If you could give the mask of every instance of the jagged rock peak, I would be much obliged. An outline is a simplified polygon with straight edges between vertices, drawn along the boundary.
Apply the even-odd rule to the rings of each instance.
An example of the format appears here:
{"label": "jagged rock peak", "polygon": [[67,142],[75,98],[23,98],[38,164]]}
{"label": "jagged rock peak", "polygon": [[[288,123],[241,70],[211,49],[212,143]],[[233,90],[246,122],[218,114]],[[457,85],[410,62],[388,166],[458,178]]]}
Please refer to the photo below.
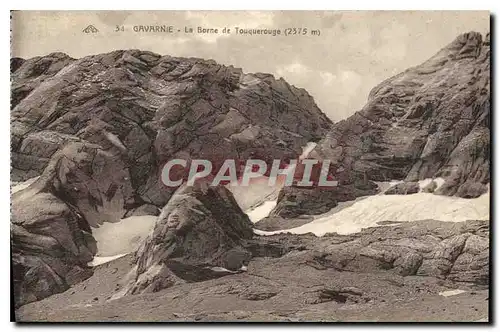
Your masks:
{"label": "jagged rock peak", "polygon": [[461,35],[428,60],[387,79],[372,89],[367,102],[363,108],[347,119],[334,124],[324,139],[320,141],[309,156],[313,158],[328,159],[332,162],[330,172],[339,180],[340,186],[330,191],[319,192],[288,187],[274,211],[283,211],[294,216],[299,211],[291,211],[287,196],[301,197],[301,201],[292,204],[299,207],[307,206],[309,210],[320,213],[340,201],[351,200],[361,195],[370,194],[370,181],[402,180],[412,182],[432,178],[443,178],[446,182],[434,193],[467,198],[475,198],[487,192],[490,178],[490,49],[489,42],[483,42],[483,37],[477,31]]}

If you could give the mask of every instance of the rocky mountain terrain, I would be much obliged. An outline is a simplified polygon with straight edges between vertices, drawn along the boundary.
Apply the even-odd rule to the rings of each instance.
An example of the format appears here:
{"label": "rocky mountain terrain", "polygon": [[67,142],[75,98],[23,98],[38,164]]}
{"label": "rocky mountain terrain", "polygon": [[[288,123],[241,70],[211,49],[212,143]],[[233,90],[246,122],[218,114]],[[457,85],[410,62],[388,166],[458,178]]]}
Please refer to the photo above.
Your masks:
{"label": "rocky mountain terrain", "polygon": [[[461,35],[426,62],[385,81],[373,89],[364,108],[347,119],[332,125],[308,93],[268,74],[251,74],[207,60],[164,56],[136,50],[121,51],[75,59],[59,53],[31,59],[12,59],[11,138],[13,188],[11,234],[16,320],[21,321],[479,321],[488,320],[489,248],[489,220],[378,220],[377,226],[339,234],[266,233],[262,230],[280,231],[317,221],[314,215],[339,212],[363,197],[453,196],[470,201],[489,192],[490,136],[490,39],[473,32]],[[216,163],[223,160],[257,158],[265,161],[298,159],[309,142],[318,142],[308,157],[332,161],[330,171],[340,183],[335,187],[282,187],[269,217],[250,221],[247,208],[238,203],[239,193],[223,186],[211,187],[204,183],[168,189],[159,181],[161,168],[168,160],[204,158]],[[136,251],[93,268],[88,264],[99,254],[94,231],[104,223],[118,223],[127,216],[157,216],[154,226]],[[262,191],[261,203],[268,201],[268,193]],[[429,180],[422,189],[422,180]]]}
{"label": "rocky mountain terrain", "polygon": [[123,295],[157,291],[180,283],[206,280],[243,269],[252,256],[250,252],[242,246],[243,241],[251,239],[253,235],[252,224],[246,215],[242,212],[229,190],[224,187],[208,187],[205,191],[198,187],[184,187],[170,200],[162,211],[156,223],[153,231],[143,243],[136,254],[136,267],[132,272],[130,283],[122,290]]}
{"label": "rocky mountain terrain", "polygon": [[[129,296],[116,297],[116,290],[127,286],[129,270],[137,268],[134,257],[124,257],[97,267],[94,276],[62,293],[21,307],[16,313],[20,321],[286,321],[477,321],[488,317],[488,221],[476,221],[457,223],[428,220],[367,229],[359,233],[345,236],[333,234],[319,238],[312,235],[280,235],[241,240],[241,245],[253,256],[245,270],[222,274],[217,278],[184,282],[173,282],[166,289]],[[438,293],[460,289],[462,294],[446,297]]]}
{"label": "rocky mountain terrain", "polygon": [[[12,59],[12,103],[11,120],[12,180],[17,182],[40,176],[32,186],[12,195],[12,241],[17,305],[30,302],[66,289],[76,281],[92,273],[86,266],[96,252],[89,226],[97,227],[104,222],[117,222],[124,216],[156,207],[162,209],[177,188],[166,188],[160,181],[161,167],[169,160],[176,158],[190,159],[201,158],[210,160],[215,164],[229,158],[243,160],[253,157],[265,160],[297,158],[306,142],[319,140],[331,126],[331,122],[318,108],[309,94],[267,74],[245,74],[239,69],[223,66],[207,60],[177,58],[133,50],[91,56],[77,60],[60,53],[29,59]],[[68,274],[75,269],[84,270],[75,277]]]}
{"label": "rocky mountain terrain", "polygon": [[377,192],[373,181],[403,180],[408,183],[429,178],[444,178],[445,182],[435,194],[474,198],[487,192],[490,178],[490,37],[474,32],[462,34],[427,61],[382,82],[371,91],[366,105],[358,112],[347,119],[334,124],[332,130],[317,145],[314,151],[310,154],[311,158],[332,160],[330,172],[334,175],[341,185],[328,191],[323,188],[304,189],[299,187],[287,188],[281,193],[278,204],[272,214],[277,216],[294,217],[303,214],[318,214],[328,211],[338,203]]}

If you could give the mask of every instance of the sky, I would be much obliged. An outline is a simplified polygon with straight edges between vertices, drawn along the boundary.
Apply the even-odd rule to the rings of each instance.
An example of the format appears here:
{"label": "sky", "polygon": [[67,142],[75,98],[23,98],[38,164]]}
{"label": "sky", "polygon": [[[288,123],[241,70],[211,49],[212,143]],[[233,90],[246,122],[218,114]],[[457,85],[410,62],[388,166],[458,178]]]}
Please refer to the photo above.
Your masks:
{"label": "sky", "polygon": [[[12,13],[11,28],[11,55],[26,58],[62,51],[75,58],[122,49],[139,49],[152,51],[158,54],[213,59],[220,63],[241,68],[246,72],[264,72],[273,74],[277,78],[282,77],[291,84],[307,90],[314,98],[319,108],[334,121],[342,120],[362,108],[371,89],[383,80],[424,61],[451,42],[460,34],[470,31],[489,32],[490,19],[488,11],[300,11],[266,11],[262,12],[234,11],[70,11],[63,12],[36,11],[17,11]],[[233,32],[236,27],[244,28],[279,29],[283,32],[281,36],[258,35],[238,35]],[[134,26],[162,25],[174,27],[174,33],[156,32],[134,32]],[[219,28],[219,34],[184,34],[185,27]],[[306,35],[282,35],[286,28],[307,28]],[[87,34],[82,31],[90,24],[94,25],[100,32]],[[231,29],[231,34],[220,33],[225,26]],[[320,31],[319,36],[310,34],[311,30]],[[117,25],[125,31],[115,31]]]}

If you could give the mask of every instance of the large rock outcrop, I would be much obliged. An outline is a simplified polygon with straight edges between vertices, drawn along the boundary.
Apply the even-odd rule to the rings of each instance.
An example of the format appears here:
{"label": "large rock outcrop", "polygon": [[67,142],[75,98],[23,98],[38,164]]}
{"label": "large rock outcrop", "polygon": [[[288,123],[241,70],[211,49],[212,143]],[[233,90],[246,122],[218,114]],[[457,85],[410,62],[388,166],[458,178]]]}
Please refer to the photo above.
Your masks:
{"label": "large rock outcrop", "polygon": [[153,231],[143,243],[135,255],[136,265],[131,272],[128,284],[120,291],[119,295],[158,291],[179,283],[200,281],[241,271],[251,258],[251,253],[242,246],[243,241],[253,238],[252,224],[240,208],[229,190],[224,187],[211,187],[200,185],[198,186],[187,186],[179,189],[161,212]]}
{"label": "large rock outcrop", "polygon": [[105,222],[116,222],[125,212],[124,206],[133,201],[133,192],[128,179],[128,171],[116,156],[94,144],[75,142],[69,144],[54,154],[50,162],[40,177],[25,189],[13,193],[12,198],[11,234],[14,288],[16,306],[41,299],[45,297],[65,290],[73,284],[90,276],[92,272],[87,265],[93,258],[97,250],[90,226],[96,226]]}
{"label": "large rock outcrop", "polygon": [[320,159],[328,159],[332,161],[330,173],[335,175],[341,186],[321,195],[329,197],[323,201],[317,201],[317,194],[313,191],[296,187],[285,191],[274,213],[280,215],[280,210],[290,214],[290,197],[303,196],[302,202],[294,204],[298,206],[296,214],[300,214],[301,206],[311,207],[308,213],[322,213],[326,205],[334,201],[350,200],[354,197],[369,194],[365,191],[371,181],[403,180],[412,182],[429,178],[442,177],[446,182],[435,193],[470,198],[477,197],[486,192],[490,177],[490,40],[488,34],[484,40],[480,33],[470,32],[460,36],[427,61],[386,80],[377,86],[370,92],[367,104],[361,110],[345,120],[336,123],[324,139],[319,142],[309,157]]}
{"label": "large rock outcrop", "polygon": [[202,158],[217,163],[229,158],[243,160],[252,157],[268,160],[297,158],[308,141],[318,141],[331,126],[331,122],[318,108],[310,94],[268,74],[244,74],[241,69],[219,65],[213,61],[193,58],[177,58],[136,50],[130,50],[90,56],[78,60],[61,53],[28,59],[11,59],[11,157],[12,165],[11,180],[17,182],[41,176],[35,183],[13,195],[12,240],[17,305],[36,300],[64,290],[75,280],[85,278],[91,273],[85,266],[96,252],[90,226],[95,227],[104,222],[116,222],[122,217],[139,213],[145,207],[154,214],[166,204],[176,189],[164,186],[160,180],[161,169],[166,162],[175,158],[191,159]]}

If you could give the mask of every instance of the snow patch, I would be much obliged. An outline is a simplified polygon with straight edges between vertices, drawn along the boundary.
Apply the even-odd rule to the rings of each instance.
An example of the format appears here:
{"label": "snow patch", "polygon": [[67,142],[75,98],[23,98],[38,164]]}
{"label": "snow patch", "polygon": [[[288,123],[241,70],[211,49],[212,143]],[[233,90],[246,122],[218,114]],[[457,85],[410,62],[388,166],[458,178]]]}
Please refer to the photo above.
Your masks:
{"label": "snow patch", "polygon": [[456,289],[454,290],[450,290],[439,292],[439,295],[446,297],[452,296],[464,293],[466,292],[464,290]]}
{"label": "snow patch", "polygon": [[358,232],[363,228],[379,226],[378,222],[385,221],[407,222],[430,219],[442,221],[459,222],[469,220],[489,220],[489,215],[489,192],[477,198],[469,199],[437,195],[429,193],[418,193],[410,195],[377,195],[366,197],[343,209],[333,214],[327,213],[307,224],[291,229],[270,232],[255,230],[256,235],[270,235],[284,233],[304,234],[311,232],[318,236],[322,236],[327,233],[334,232],[341,234],[350,234]]}
{"label": "snow patch", "polygon": [[249,218],[252,223],[255,223],[261,220],[266,217],[267,217],[277,204],[277,200],[272,200],[270,201],[266,201],[258,206],[252,209],[245,211]]}
{"label": "snow patch", "polygon": [[420,189],[421,192],[427,185],[434,181],[436,184],[436,188],[435,190],[439,189],[445,182],[445,180],[446,179],[438,177],[440,178],[429,178],[422,180],[418,181]]}
{"label": "snow patch", "polygon": [[122,257],[126,255],[127,254],[117,254],[119,255],[109,256],[95,256],[93,260],[87,264],[89,265],[87,266],[93,267],[104,264],[111,261],[115,260]]}
{"label": "snow patch", "polygon": [[[287,232],[283,231],[274,231],[276,232],[265,231],[257,229],[253,229],[253,233],[257,235],[264,236],[268,236],[276,234],[285,233]],[[290,231],[289,233],[291,233]]]}
{"label": "snow patch", "polygon": [[437,185],[436,190],[440,188],[445,182],[445,179],[441,178],[437,178],[433,180],[435,181]]}
{"label": "snow patch", "polygon": [[100,257],[105,257],[123,255],[137,250],[140,244],[153,229],[157,219],[157,216],[132,216],[120,220],[120,222],[114,223],[104,223],[97,228],[92,228],[92,233],[97,243],[97,252]]}
{"label": "snow patch", "polygon": [[234,274],[237,273],[242,272],[246,272],[248,268],[246,268],[248,267],[244,265],[239,268],[239,269],[235,271],[236,270],[230,270],[223,267],[217,266],[208,268],[211,270],[215,272],[225,272]]}
{"label": "snow patch", "polygon": [[[420,192],[428,185],[433,181],[436,183],[436,191],[440,187],[445,183],[445,179],[443,178],[429,178],[418,181]],[[386,190],[395,185],[406,182],[402,180],[390,180],[392,181],[376,182],[375,182],[378,186],[381,193],[385,192]]]}
{"label": "snow patch", "polygon": [[250,185],[246,187],[240,186],[225,186],[230,191],[240,207],[244,211],[248,211],[254,209],[264,202],[269,201],[276,200],[279,192],[282,187],[282,180],[278,178],[275,186],[272,187],[268,185],[268,177],[263,176],[251,180]]}
{"label": "snow patch", "polygon": [[126,151],[126,148],[119,138],[117,136],[110,132],[105,132],[105,136],[111,144],[112,144],[119,149],[123,151]]}
{"label": "snow patch", "polygon": [[36,181],[39,177],[40,176],[38,176],[29,179],[23,182],[20,182],[13,186],[12,185],[11,192],[13,195],[14,193],[24,189],[26,188]]}
{"label": "snow patch", "polygon": [[239,273],[239,271],[235,271],[227,269],[223,267],[219,267],[218,266],[209,268],[211,270],[215,272],[225,272],[235,274],[235,273]]}
{"label": "snow patch", "polygon": [[301,148],[303,149],[303,151],[300,157],[299,156],[299,160],[302,160],[308,157],[308,156],[313,150],[316,147],[317,143],[313,142],[308,142],[305,147]]}
{"label": "snow patch", "polygon": [[420,191],[422,191],[426,186],[430,184],[433,180],[432,178],[427,178],[429,179],[426,179],[418,181]]}

